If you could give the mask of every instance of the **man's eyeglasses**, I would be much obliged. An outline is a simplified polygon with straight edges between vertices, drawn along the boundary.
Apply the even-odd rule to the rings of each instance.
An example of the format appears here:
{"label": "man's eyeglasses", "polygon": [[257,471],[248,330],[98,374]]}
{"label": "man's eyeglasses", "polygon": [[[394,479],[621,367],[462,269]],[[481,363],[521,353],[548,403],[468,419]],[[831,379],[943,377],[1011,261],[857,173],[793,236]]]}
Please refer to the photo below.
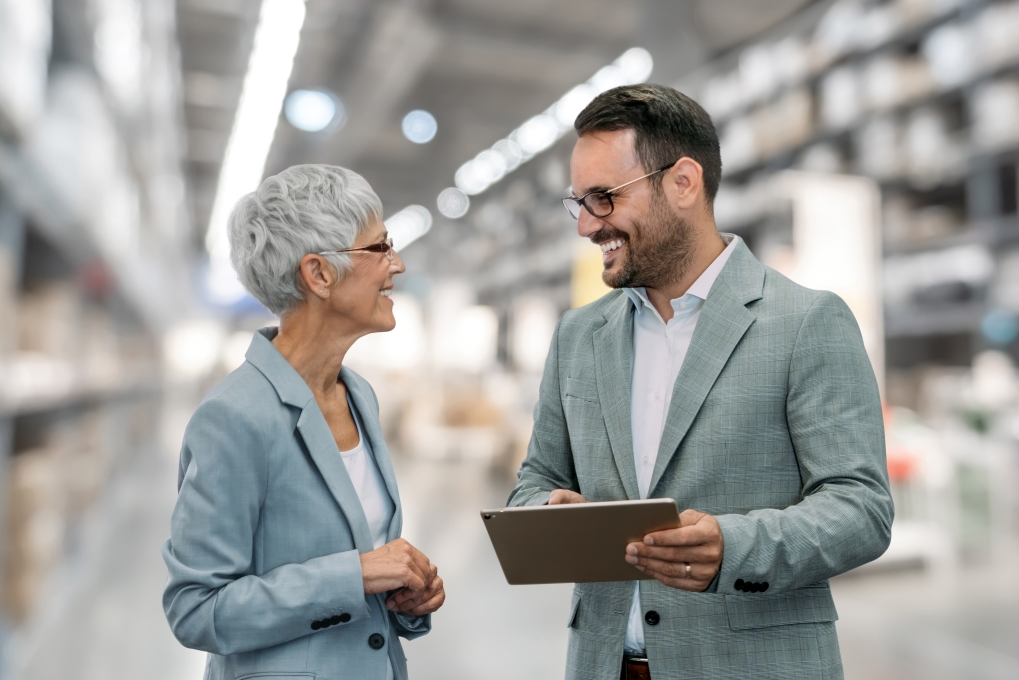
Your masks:
{"label": "man's eyeglasses", "polygon": [[354,253],[361,252],[385,254],[390,261],[394,259],[395,249],[393,239],[390,237],[384,241],[366,246],[336,250],[319,252],[318,255],[324,255],[332,253]]}
{"label": "man's eyeglasses", "polygon": [[571,196],[562,199],[563,205],[574,219],[579,219],[582,205],[593,217],[602,218],[609,216],[614,211],[613,195],[620,190],[639,181],[665,171],[675,165],[675,161],[657,170],[606,191],[592,191],[580,197]]}

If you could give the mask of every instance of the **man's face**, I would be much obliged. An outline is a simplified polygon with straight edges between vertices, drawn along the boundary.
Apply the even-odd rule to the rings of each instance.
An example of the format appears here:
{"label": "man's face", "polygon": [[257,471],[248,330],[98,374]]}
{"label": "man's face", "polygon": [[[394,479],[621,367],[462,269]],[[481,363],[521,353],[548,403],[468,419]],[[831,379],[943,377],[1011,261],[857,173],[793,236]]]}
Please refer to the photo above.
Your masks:
{"label": "man's face", "polygon": [[[613,212],[604,218],[595,217],[582,208],[578,222],[578,234],[601,246],[603,253],[603,281],[612,288],[639,287],[659,288],[681,276],[692,245],[688,225],[669,205],[664,192],[657,184],[669,180],[668,171],[631,184],[612,195]],[[573,195],[579,197],[591,191],[607,191],[648,173],[637,161],[634,151],[634,130],[584,134],[576,143],[571,160],[571,178]]]}

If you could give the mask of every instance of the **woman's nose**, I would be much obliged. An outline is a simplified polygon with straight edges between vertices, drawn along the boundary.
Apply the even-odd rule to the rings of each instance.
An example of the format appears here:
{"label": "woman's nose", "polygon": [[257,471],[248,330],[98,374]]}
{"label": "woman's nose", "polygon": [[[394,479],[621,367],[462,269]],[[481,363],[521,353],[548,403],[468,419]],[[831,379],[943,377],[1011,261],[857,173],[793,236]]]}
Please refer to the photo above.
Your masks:
{"label": "woman's nose", "polygon": [[403,261],[398,252],[394,251],[394,257],[390,264],[390,270],[392,275],[400,274],[406,271],[406,267]]}

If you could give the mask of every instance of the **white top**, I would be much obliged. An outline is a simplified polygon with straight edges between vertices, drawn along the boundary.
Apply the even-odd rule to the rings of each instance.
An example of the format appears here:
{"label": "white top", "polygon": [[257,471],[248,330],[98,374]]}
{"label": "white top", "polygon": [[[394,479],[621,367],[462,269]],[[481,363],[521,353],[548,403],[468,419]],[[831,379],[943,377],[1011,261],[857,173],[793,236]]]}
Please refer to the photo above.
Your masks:
{"label": "white top", "polygon": [[[365,438],[358,415],[352,403],[350,409],[358,431],[358,443],[353,449],[339,453],[356,492],[367,520],[371,535],[374,549],[378,549],[387,543],[388,532],[395,510],[395,506],[379,470],[374,458],[365,447]],[[391,661],[387,658],[387,680],[393,680],[394,676]]]}
{"label": "white top", "polygon": [[370,529],[374,549],[379,548],[387,543],[388,531],[395,509],[394,505],[374,458],[369,453],[364,445],[365,439],[359,420],[355,414],[354,419],[357,427],[359,440],[357,445],[352,450],[340,452],[343,462],[360,501]]}
{"label": "white top", "polygon": [[[641,500],[647,497],[676,380],[688,351],[695,328],[705,301],[715,281],[735,248],[738,238],[731,234],[720,234],[727,246],[680,298],[671,300],[674,316],[666,323],[651,303],[644,288],[629,288],[623,289],[634,305],[632,382],[631,387],[631,419],[634,462]],[[644,652],[644,635],[638,582],[636,583],[625,638],[625,648],[631,652]]]}

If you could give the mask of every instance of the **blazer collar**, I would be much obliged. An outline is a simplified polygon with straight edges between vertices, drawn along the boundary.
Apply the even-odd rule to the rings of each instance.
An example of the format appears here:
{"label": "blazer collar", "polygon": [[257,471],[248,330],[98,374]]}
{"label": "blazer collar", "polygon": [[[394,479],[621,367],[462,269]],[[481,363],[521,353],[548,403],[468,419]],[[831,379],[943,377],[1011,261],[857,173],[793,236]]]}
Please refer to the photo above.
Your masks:
{"label": "blazer collar", "polygon": [[691,426],[709,392],[734,349],[757,316],[745,306],[762,297],[766,270],[741,241],[713,285],[699,317],[688,351],[676,380],[655,466],[649,486],[649,497],[653,497],[656,486]]}
{"label": "blazer collar", "polygon": [[[269,327],[256,331],[245,358],[270,381],[282,402],[301,410],[296,426],[313,462],[318,469],[330,492],[344,513],[359,553],[365,553],[374,549],[370,529],[359,498],[344,465],[334,438],[309,386],[270,342],[278,334],[278,327]],[[378,460],[383,458],[377,446],[384,448],[380,432],[368,425],[373,419],[360,389],[353,387],[356,380],[343,380],[348,393],[362,416],[365,432]],[[386,482],[397,508],[391,528],[402,523],[397,521],[399,514],[398,496],[394,495],[395,481],[387,478]],[[385,479],[387,473],[380,464]],[[340,379],[345,375],[341,370]]]}
{"label": "blazer collar", "polygon": [[257,368],[273,386],[282,402],[301,409],[305,408],[309,402],[314,402],[314,396],[310,388],[304,380],[271,343],[278,333],[278,327],[267,327],[258,330],[254,335],[245,356],[246,360]]}

